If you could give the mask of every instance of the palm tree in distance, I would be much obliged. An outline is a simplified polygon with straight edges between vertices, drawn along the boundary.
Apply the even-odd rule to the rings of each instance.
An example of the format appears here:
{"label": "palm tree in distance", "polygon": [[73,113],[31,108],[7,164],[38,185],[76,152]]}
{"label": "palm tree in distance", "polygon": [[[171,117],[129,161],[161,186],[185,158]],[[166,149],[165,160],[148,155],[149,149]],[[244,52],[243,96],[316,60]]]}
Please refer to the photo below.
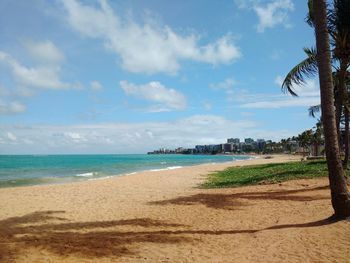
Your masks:
{"label": "palm tree in distance", "polygon": [[331,194],[331,199],[333,208],[337,217],[350,217],[350,195],[348,190],[340,156],[334,106],[334,91],[332,77],[331,60],[329,47],[329,38],[327,24],[327,13],[325,0],[309,0],[309,6],[312,5],[312,12],[316,36],[317,60],[319,75],[321,102],[322,118],[324,130],[327,162]]}
{"label": "palm tree in distance", "polygon": [[309,130],[307,130],[298,135],[297,140],[302,148],[303,152],[303,156],[307,155],[309,153],[309,149],[312,143],[313,136],[313,132],[310,128]]}
{"label": "palm tree in distance", "polygon": [[312,139],[313,148],[315,155],[315,156],[319,156],[321,154],[320,149],[320,145],[324,142],[323,129],[322,123],[320,119],[316,124],[314,128],[315,128],[315,131],[313,132]]}

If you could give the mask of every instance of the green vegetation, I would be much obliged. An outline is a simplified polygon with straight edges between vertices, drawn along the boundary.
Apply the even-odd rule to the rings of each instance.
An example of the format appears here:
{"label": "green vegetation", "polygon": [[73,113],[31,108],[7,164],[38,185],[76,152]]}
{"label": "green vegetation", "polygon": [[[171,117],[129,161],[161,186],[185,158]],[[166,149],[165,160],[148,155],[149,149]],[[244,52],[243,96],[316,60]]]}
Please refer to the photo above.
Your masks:
{"label": "green vegetation", "polygon": [[210,174],[208,180],[202,186],[206,188],[220,188],[267,183],[275,183],[293,179],[310,178],[323,177],[328,176],[326,161],[314,161],[294,162],[275,164],[271,164],[237,167],[232,167]]}

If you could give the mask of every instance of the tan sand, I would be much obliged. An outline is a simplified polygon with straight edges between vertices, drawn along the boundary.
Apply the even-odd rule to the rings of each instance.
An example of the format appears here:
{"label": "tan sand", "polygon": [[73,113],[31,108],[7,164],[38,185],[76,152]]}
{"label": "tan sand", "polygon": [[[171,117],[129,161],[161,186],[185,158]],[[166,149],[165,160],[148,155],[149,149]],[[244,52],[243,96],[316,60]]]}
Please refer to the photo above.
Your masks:
{"label": "tan sand", "polygon": [[196,187],[209,172],[222,169],[228,166],[291,161],[299,157],[283,156],[276,156],[271,159],[259,159],[227,164],[203,165],[159,172],[146,172],[133,175],[102,180],[58,185],[25,187],[0,189],[0,262],[350,262],[350,221],[333,222],[327,219],[332,213],[326,179],[298,180],[271,185],[252,186],[229,189],[216,189],[204,190]]}

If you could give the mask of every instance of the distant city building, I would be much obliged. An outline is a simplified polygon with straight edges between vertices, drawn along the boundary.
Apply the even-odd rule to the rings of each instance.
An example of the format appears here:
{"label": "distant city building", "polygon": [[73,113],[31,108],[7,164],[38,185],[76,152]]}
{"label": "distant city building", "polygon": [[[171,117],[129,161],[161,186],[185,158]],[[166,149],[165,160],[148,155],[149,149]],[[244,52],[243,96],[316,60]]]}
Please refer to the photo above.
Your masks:
{"label": "distant city building", "polygon": [[184,152],[184,148],[182,147],[178,147],[180,148],[175,149],[175,153],[180,153]]}
{"label": "distant city building", "polygon": [[271,140],[257,139],[255,142],[253,138],[245,138],[243,143],[239,138],[228,138],[226,143],[220,144],[200,145],[196,145],[195,148],[187,148],[179,147],[173,150],[165,148],[161,148],[152,152],[148,152],[148,154],[216,154],[223,153],[227,154],[234,153],[251,153],[256,152],[261,153],[281,151],[295,151],[298,147],[298,141],[291,141],[283,147],[285,148],[274,145]]}
{"label": "distant city building", "polygon": [[232,143],[224,143],[226,144],[222,144],[222,151],[225,152],[233,152],[234,146],[234,144]]}
{"label": "distant city building", "polygon": [[262,151],[264,148],[266,144],[265,140],[263,139],[257,139],[257,147],[259,151]]}
{"label": "distant city building", "polygon": [[229,138],[228,140],[227,138],[227,143],[231,143],[238,144],[240,143],[240,139],[238,138]]}
{"label": "distant city building", "polygon": [[246,143],[242,145],[242,151],[245,152],[253,152],[255,148],[253,144],[249,143]]}
{"label": "distant city building", "polygon": [[250,138],[245,138],[245,140],[244,140],[246,144],[253,144],[254,143],[254,139]]}
{"label": "distant city building", "polygon": [[205,146],[203,145],[196,145],[195,148],[196,152],[199,153],[204,153],[205,151]]}

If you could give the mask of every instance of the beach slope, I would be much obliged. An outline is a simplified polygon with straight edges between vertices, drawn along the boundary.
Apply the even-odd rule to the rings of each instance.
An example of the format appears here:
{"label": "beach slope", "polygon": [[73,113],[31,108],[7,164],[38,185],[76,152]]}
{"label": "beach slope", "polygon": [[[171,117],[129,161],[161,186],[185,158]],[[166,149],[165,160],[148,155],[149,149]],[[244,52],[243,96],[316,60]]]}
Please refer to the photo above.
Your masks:
{"label": "beach slope", "polygon": [[223,189],[201,189],[197,187],[210,172],[223,169],[229,166],[283,162],[301,159],[291,156],[275,156],[271,159],[257,159],[221,164],[209,164],[164,171],[139,173],[131,175],[100,180],[58,185],[36,186],[0,189],[0,262],[350,262],[350,221],[334,221],[327,219],[332,213],[327,178],[306,180],[297,180],[270,185],[262,185]]}

